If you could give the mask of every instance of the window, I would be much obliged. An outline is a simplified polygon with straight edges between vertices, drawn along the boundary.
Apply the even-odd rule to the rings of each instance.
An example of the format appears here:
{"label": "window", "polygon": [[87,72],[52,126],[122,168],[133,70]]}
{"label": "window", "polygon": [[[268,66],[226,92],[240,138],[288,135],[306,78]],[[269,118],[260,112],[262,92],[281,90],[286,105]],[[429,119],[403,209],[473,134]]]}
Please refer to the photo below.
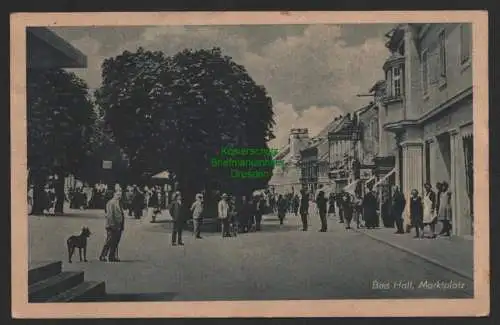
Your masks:
{"label": "window", "polygon": [[374,139],[378,139],[379,134],[378,133],[379,129],[378,131],[378,121],[374,120],[371,121],[372,127],[371,125],[372,131],[372,135]]}
{"label": "window", "polygon": [[395,67],[392,69],[393,73],[393,96],[396,97],[400,97],[401,95],[401,70],[399,66],[397,67]]}
{"label": "window", "polygon": [[422,87],[423,93],[425,96],[428,92],[429,80],[429,76],[428,57],[428,53],[429,52],[425,51],[422,54],[422,62],[421,60],[422,68]]}
{"label": "window", "polygon": [[392,71],[390,68],[386,73],[386,89],[388,97],[393,97],[392,86]]}
{"label": "window", "polygon": [[460,56],[461,64],[464,64],[468,62],[471,56],[472,46],[472,40],[471,25],[469,24],[461,24],[460,27]]}
{"label": "window", "polygon": [[431,183],[431,168],[430,149],[430,144],[427,140],[427,142],[425,142],[425,182]]}
{"label": "window", "polygon": [[446,37],[444,29],[443,31],[439,33],[439,66],[440,76],[442,79],[446,79]]}

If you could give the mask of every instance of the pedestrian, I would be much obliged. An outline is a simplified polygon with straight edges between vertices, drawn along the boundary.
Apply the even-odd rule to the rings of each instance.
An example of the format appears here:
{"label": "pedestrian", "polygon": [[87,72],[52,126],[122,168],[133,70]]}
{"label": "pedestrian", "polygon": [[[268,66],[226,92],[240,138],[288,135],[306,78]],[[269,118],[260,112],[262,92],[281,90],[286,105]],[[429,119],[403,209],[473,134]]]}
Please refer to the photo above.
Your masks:
{"label": "pedestrian", "polygon": [[418,194],[420,193],[414,188],[411,192],[410,205],[410,219],[411,225],[415,228],[416,232],[415,238],[419,238],[423,237],[423,205],[422,198]]}
{"label": "pedestrian", "polygon": [[201,193],[197,193],[195,197],[195,202],[192,204],[191,209],[192,214],[193,218],[193,225],[195,238],[200,239],[202,238],[201,235],[202,216],[203,212],[203,196]]}
{"label": "pedestrian", "polygon": [[351,229],[351,223],[353,215],[353,205],[352,198],[351,194],[347,193],[348,192],[343,192],[342,197],[342,205],[343,217],[345,221],[347,230]]}
{"label": "pedestrian", "polygon": [[325,192],[322,190],[320,190],[317,196],[316,201],[317,208],[320,219],[321,225],[320,232],[326,232],[327,230],[327,217],[326,219],[327,211],[327,206],[328,200],[325,195]]}
{"label": "pedestrian", "polygon": [[286,212],[287,212],[288,207],[288,203],[286,199],[280,194],[278,197],[277,202],[277,208],[280,225],[283,225]]}
{"label": "pedestrian", "polygon": [[301,194],[299,212],[301,217],[302,225],[302,230],[307,232],[308,228],[308,223],[309,203],[309,195],[306,189],[305,188],[301,190]]}
{"label": "pedestrian", "polygon": [[328,216],[334,218],[336,214],[335,211],[335,194],[332,192],[330,192],[328,199]]}
{"label": "pedestrian", "polygon": [[439,199],[438,218],[442,223],[442,229],[439,234],[443,236],[450,236],[450,232],[452,227],[451,222],[452,218],[451,201],[451,197],[452,193],[449,189],[449,186],[447,182],[441,182],[441,192],[439,195]]}
{"label": "pedestrian", "polygon": [[106,256],[108,256],[108,262],[118,262],[120,261],[117,255],[118,246],[121,238],[122,233],[124,230],[124,215],[123,211],[122,206],[120,202],[122,195],[122,191],[115,191],[113,197],[107,203],[105,207],[106,223],[105,229],[107,234],[105,243],[101,251],[99,259],[101,261],[106,261]]}
{"label": "pedestrian", "polygon": [[184,209],[182,202],[182,197],[179,191],[175,193],[174,200],[171,202],[169,210],[171,216],[173,220],[173,224],[172,237],[171,241],[173,246],[178,245],[183,246],[184,244],[182,240],[182,235],[185,219],[184,213],[183,209]]}
{"label": "pedestrian", "polygon": [[394,219],[397,229],[396,234],[404,234],[403,219],[402,215],[404,211],[406,204],[406,200],[404,196],[400,191],[399,186],[395,185],[393,188],[393,193],[391,201],[391,207],[390,212],[392,215],[392,219]]}
{"label": "pedestrian", "polygon": [[221,233],[223,238],[231,236],[229,230],[229,212],[228,195],[224,192],[221,197],[221,199],[218,204],[218,216],[221,221]]}
{"label": "pedestrian", "polygon": [[435,229],[437,219],[436,212],[436,195],[432,189],[431,183],[426,183],[424,186],[425,192],[423,200],[423,220],[424,228],[429,225],[431,232],[431,238],[436,238],[436,234]]}
{"label": "pedestrian", "polygon": [[143,215],[144,199],[145,201],[143,193],[138,186],[135,186],[134,190],[134,194],[132,200],[133,212],[135,219],[140,219]]}
{"label": "pedestrian", "polygon": [[256,226],[256,231],[260,231],[261,229],[261,225],[263,216],[266,212],[266,202],[265,198],[263,194],[261,194],[257,196],[256,201],[256,212],[255,216]]}
{"label": "pedestrian", "polygon": [[356,192],[353,197],[352,205],[353,207],[353,218],[356,224],[357,229],[359,229],[362,227],[361,222],[361,220],[364,220],[363,209],[363,198],[361,197],[361,193],[357,192]]}
{"label": "pedestrian", "polygon": [[158,213],[158,209],[160,208],[161,200],[161,193],[159,193],[157,188],[153,186],[150,193],[150,197],[148,203],[148,215],[151,219],[150,222],[155,224]]}
{"label": "pedestrian", "polygon": [[373,190],[373,184],[368,184],[366,193],[363,199],[363,215],[365,222],[365,226],[369,229],[373,229],[378,227],[378,218],[377,209],[378,203],[377,198]]}
{"label": "pedestrian", "polygon": [[248,232],[251,227],[253,223],[253,219],[252,208],[251,202],[247,199],[247,196],[242,196],[241,201],[241,205],[239,209],[239,217],[240,221],[239,222],[241,226],[241,232],[245,233]]}
{"label": "pedestrian", "polygon": [[336,204],[338,209],[339,217],[339,223],[344,223],[343,203],[343,191],[341,192],[336,194]]}
{"label": "pedestrian", "polygon": [[298,194],[294,194],[293,198],[292,199],[292,207],[293,207],[292,211],[295,216],[298,216],[299,206],[300,208],[300,198]]}

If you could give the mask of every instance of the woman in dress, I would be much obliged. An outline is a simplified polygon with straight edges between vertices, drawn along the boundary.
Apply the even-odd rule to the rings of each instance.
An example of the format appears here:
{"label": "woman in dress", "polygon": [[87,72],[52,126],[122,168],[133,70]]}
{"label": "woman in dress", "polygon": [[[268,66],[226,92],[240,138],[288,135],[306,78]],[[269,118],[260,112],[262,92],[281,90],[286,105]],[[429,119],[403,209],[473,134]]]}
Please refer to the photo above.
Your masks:
{"label": "woman in dress", "polygon": [[423,200],[423,222],[424,228],[429,225],[431,232],[430,238],[436,238],[435,227],[437,219],[435,211],[436,201],[436,195],[432,188],[431,183],[426,183],[424,186],[425,190],[425,194]]}
{"label": "woman in dress", "polygon": [[351,226],[350,226],[353,214],[353,206],[352,199],[350,194],[346,192],[345,192],[343,193],[342,194],[342,205],[343,219],[345,220],[346,224],[346,229],[351,229]]}
{"label": "woman in dress", "polygon": [[422,198],[418,195],[418,191],[414,188],[411,192],[410,205],[410,219],[412,227],[414,227],[416,231],[416,234],[414,238],[421,238],[421,235],[423,235],[423,207]]}
{"label": "woman in dress", "polygon": [[439,201],[438,215],[438,219],[443,223],[443,227],[439,235],[450,236],[452,215],[451,206],[451,192],[447,182],[441,182],[441,191]]}

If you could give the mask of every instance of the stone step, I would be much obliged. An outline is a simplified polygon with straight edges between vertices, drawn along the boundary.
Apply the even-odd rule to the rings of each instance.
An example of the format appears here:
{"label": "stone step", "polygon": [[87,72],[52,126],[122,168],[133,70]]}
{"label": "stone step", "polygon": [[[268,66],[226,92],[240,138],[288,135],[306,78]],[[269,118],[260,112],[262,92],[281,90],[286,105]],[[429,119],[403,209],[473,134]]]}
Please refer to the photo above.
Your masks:
{"label": "stone step", "polygon": [[29,286],[28,291],[29,302],[42,302],[48,299],[82,283],[84,280],[84,273],[81,271],[77,272],[63,272],[44,280],[40,281]]}
{"label": "stone step", "polygon": [[62,272],[62,261],[50,261],[48,262],[35,262],[30,265],[28,273],[28,286],[54,276]]}
{"label": "stone step", "polygon": [[104,301],[106,294],[105,283],[96,281],[86,281],[57,295],[52,297],[45,301],[50,303],[61,302],[93,302]]}

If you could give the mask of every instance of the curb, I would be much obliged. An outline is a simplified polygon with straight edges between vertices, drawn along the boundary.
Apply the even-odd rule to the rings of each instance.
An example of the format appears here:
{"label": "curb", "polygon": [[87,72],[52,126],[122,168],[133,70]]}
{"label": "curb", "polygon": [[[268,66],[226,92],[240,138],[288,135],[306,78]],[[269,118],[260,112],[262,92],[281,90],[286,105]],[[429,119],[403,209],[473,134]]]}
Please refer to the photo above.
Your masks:
{"label": "curb", "polygon": [[467,279],[474,282],[473,276],[465,272],[463,272],[452,267],[446,265],[436,260],[419,253],[407,248],[378,237],[363,231],[357,229],[353,229],[353,230],[366,236],[372,239],[380,242],[410,254],[418,257],[436,266],[440,267],[458,275]]}

